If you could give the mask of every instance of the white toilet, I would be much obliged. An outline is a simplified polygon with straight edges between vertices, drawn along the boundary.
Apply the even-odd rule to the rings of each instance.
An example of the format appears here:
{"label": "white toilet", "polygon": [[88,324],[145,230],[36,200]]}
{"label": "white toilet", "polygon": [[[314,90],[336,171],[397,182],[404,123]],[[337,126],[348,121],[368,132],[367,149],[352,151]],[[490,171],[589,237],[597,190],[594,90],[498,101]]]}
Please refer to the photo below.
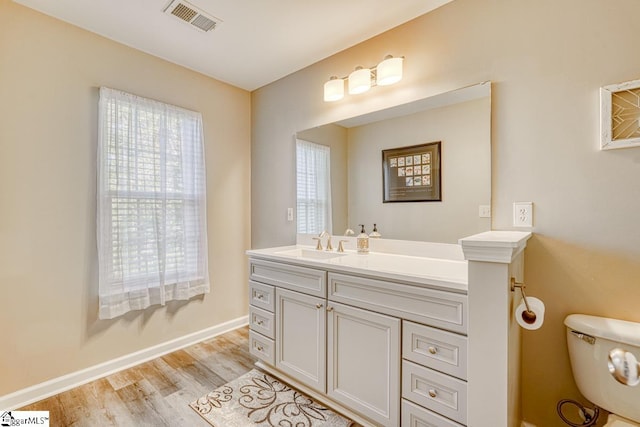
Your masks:
{"label": "white toilet", "polygon": [[577,314],[571,314],[565,320],[568,347],[574,379],[580,391],[589,401],[611,413],[607,420],[606,427],[640,427],[640,384],[638,362],[640,358],[640,323],[629,322],[613,319]]}

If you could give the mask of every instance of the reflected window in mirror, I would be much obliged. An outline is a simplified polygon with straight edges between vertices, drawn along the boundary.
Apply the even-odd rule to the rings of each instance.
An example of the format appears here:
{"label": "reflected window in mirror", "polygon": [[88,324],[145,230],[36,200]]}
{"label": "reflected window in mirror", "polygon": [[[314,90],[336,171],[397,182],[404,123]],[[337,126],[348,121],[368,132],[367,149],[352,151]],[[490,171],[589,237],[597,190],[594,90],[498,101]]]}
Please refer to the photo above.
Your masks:
{"label": "reflected window in mirror", "polygon": [[302,140],[296,139],[296,148],[297,200],[297,232],[304,234],[318,234],[325,230],[332,231],[331,196],[330,165],[330,147]]}

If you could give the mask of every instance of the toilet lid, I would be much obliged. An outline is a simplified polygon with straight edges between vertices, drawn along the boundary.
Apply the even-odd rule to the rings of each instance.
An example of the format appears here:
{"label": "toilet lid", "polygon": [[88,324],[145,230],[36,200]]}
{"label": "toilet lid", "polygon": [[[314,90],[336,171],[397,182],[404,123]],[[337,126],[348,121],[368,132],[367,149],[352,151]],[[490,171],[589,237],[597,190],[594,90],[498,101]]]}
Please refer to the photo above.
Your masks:
{"label": "toilet lid", "polygon": [[607,422],[604,427],[640,427],[640,424],[634,422],[623,418],[613,414],[612,414],[608,417]]}

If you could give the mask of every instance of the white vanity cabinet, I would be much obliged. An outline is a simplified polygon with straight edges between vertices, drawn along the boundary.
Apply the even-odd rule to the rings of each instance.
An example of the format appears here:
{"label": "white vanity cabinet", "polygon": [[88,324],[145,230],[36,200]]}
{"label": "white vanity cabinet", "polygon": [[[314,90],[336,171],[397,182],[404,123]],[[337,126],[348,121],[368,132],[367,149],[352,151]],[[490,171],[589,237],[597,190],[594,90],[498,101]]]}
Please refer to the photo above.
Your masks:
{"label": "white vanity cabinet", "polygon": [[325,299],[281,288],[276,288],[276,355],[275,365],[278,369],[306,385],[322,393],[326,392],[326,324]]}
{"label": "white vanity cabinet", "polygon": [[327,394],[337,402],[367,416],[381,425],[388,426],[398,426],[399,413],[400,359],[398,349],[400,345],[400,320],[393,317],[329,301],[327,310],[328,314],[327,329],[327,350],[328,363]]}
{"label": "white vanity cabinet", "polygon": [[[322,270],[252,258],[250,262],[250,336],[250,352],[264,362],[278,369],[301,383],[322,393],[326,393],[326,315],[325,311],[326,297],[326,272]],[[269,314],[273,317],[266,320]]]}
{"label": "white vanity cabinet", "polygon": [[251,354],[264,361],[271,364],[275,364],[275,317],[274,313],[275,305],[275,290],[274,286],[264,284],[250,281],[249,286],[250,295],[249,320],[250,327],[249,338],[249,349]]}
{"label": "white vanity cabinet", "polygon": [[399,409],[402,400],[402,426],[431,426],[442,427],[459,426],[466,421],[466,391],[467,295],[366,277],[335,273],[328,273],[328,297],[330,306],[336,301],[395,317],[402,320],[402,340],[398,339],[393,350],[402,355],[401,376],[401,392],[394,393],[396,397],[391,406]]}
{"label": "white vanity cabinet", "polygon": [[[252,347],[251,352],[263,361],[263,367],[298,387],[350,416],[358,415],[360,423],[389,427],[427,426],[440,427],[460,426],[466,422],[466,361],[467,296],[463,293],[431,288],[413,283],[333,270],[329,267],[307,266],[252,257],[250,261],[250,343],[266,341],[271,347],[260,344],[261,351]],[[273,289],[273,307],[271,311],[267,295],[257,296]],[[270,337],[269,314],[273,314],[275,325]]]}

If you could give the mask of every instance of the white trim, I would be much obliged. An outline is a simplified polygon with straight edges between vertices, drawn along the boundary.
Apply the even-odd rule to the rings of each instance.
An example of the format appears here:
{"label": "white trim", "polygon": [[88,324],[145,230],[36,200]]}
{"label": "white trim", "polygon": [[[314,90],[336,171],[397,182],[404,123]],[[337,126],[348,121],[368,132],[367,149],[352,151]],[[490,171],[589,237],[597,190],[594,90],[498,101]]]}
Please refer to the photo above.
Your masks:
{"label": "white trim", "polygon": [[460,239],[459,241],[465,257],[468,261],[477,261],[501,263],[510,263],[523,251],[526,246],[527,241],[531,236],[532,232],[510,231],[489,231]]}
{"label": "white trim", "polygon": [[79,386],[114,373],[140,364],[153,359],[225,333],[247,325],[249,319],[247,315],[156,345],[115,359],[34,385],[0,397],[0,410],[13,410]]}

